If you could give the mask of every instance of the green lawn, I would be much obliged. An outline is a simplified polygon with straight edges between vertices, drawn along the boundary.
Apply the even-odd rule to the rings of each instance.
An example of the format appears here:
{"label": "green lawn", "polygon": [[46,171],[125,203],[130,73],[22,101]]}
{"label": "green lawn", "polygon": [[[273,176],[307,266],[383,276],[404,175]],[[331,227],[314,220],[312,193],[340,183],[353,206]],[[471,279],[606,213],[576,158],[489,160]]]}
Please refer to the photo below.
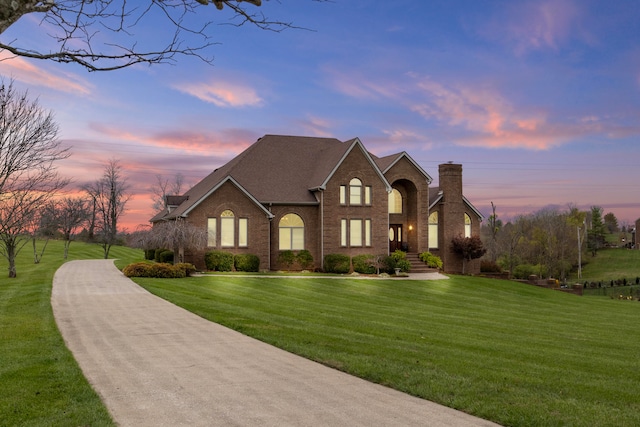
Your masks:
{"label": "green lawn", "polygon": [[611,249],[603,249],[598,251],[594,258],[589,254],[585,255],[584,260],[585,264],[583,268],[583,280],[608,282],[615,280],[626,278],[635,281],[635,277],[640,277],[640,250],[633,250],[622,248],[613,248]]}
{"label": "green lawn", "polygon": [[[89,385],[71,354],[66,348],[55,323],[50,302],[53,273],[63,262],[62,242],[50,241],[40,264],[34,264],[30,245],[25,247],[18,258],[16,279],[8,279],[8,264],[3,257],[0,261],[0,374],[0,426],[112,426],[113,421],[97,395]],[[70,249],[69,259],[94,259],[103,257],[100,246],[73,242]],[[111,257],[122,258],[122,264],[142,259],[142,251],[118,247],[113,247]]]}
{"label": "green lawn", "polygon": [[285,349],[347,372],[505,425],[520,426],[631,426],[640,425],[640,371],[636,367],[640,355],[639,302],[599,298],[584,298],[506,281],[461,277],[440,281],[366,280],[319,278],[295,279],[289,278],[204,277],[173,280],[135,279],[145,288],[204,317]]}

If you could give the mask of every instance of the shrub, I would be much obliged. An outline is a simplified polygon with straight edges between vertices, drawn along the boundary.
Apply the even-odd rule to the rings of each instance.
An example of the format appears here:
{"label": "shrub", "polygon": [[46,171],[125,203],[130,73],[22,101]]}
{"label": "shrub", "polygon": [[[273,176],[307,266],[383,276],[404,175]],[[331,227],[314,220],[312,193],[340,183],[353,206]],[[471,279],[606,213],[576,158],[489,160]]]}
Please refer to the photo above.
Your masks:
{"label": "shrub", "polygon": [[155,249],[153,260],[157,262],[160,262],[160,256],[162,252],[167,251],[167,249],[165,248],[158,248],[160,249]]}
{"label": "shrub", "polygon": [[144,252],[144,256],[146,260],[154,260],[155,256],[155,249],[145,249]]}
{"label": "shrub", "polygon": [[284,250],[279,253],[278,257],[278,261],[280,264],[284,264],[289,271],[296,260],[296,256],[293,251],[289,250]]}
{"label": "shrub", "polygon": [[300,264],[301,268],[306,270],[307,269],[311,268],[313,265],[313,257],[310,252],[311,251],[306,250],[302,250],[297,254],[296,259],[299,264]]}
{"label": "shrub", "polygon": [[405,252],[398,249],[396,249],[391,255],[392,258],[397,262],[401,260],[406,259],[406,254]]}
{"label": "shrub", "polygon": [[363,254],[352,257],[352,262],[354,271],[363,274],[376,274],[376,268],[374,264],[375,258],[373,255]]}
{"label": "shrub", "polygon": [[481,263],[480,267],[480,271],[484,273],[500,273],[502,272],[502,268],[495,262],[486,260],[482,260]]}
{"label": "shrub", "polygon": [[428,267],[433,268],[442,269],[443,265],[443,263],[440,257],[433,254],[427,251],[428,252],[423,252],[419,254],[419,257]]}
{"label": "shrub", "polygon": [[234,263],[234,258],[233,254],[227,252],[221,251],[210,251],[205,254],[205,264],[208,270],[215,271],[232,271]]}
{"label": "shrub", "polygon": [[324,259],[324,268],[326,272],[330,273],[345,274],[350,271],[350,260],[349,256],[342,254],[327,254]]}
{"label": "shrub", "polygon": [[152,264],[151,277],[158,278],[182,278],[186,276],[185,270],[179,267],[172,264],[163,263]]}
{"label": "shrub", "polygon": [[174,261],[174,255],[173,251],[168,250],[164,250],[158,254],[156,254],[157,262],[162,263],[173,263]]}
{"label": "shrub", "polygon": [[234,263],[236,271],[251,272],[259,272],[260,260],[258,256],[253,254],[237,254],[234,258]]}
{"label": "shrub", "polygon": [[135,263],[127,265],[123,270],[123,274],[127,277],[151,277],[151,272],[153,264],[138,262],[140,263]]}
{"label": "shrub", "polygon": [[184,271],[184,275],[185,277],[189,277],[191,276],[197,271],[195,266],[193,264],[187,263],[179,263],[174,265],[176,266],[174,267],[182,269]]}

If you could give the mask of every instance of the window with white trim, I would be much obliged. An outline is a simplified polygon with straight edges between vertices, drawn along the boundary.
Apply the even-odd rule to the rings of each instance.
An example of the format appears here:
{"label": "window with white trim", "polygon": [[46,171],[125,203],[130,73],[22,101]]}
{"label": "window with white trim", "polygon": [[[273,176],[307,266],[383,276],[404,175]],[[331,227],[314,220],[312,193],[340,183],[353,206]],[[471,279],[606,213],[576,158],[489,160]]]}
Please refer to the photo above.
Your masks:
{"label": "window with white trim", "polygon": [[304,223],[302,219],[298,214],[290,213],[283,216],[279,222],[279,250],[300,250],[304,249]]}
{"label": "window with white trim", "polygon": [[221,213],[221,218],[220,224],[221,228],[220,233],[221,243],[221,247],[235,247],[235,216],[232,210],[226,210]]}
{"label": "window with white trim", "polygon": [[207,221],[207,246],[210,247],[216,247],[217,243],[217,218],[213,217],[214,218],[208,218]]}
{"label": "window with white trim", "polygon": [[428,218],[429,248],[433,249],[437,249],[439,247],[438,242],[438,211],[431,213]]}
{"label": "window with white trim", "polygon": [[401,214],[403,211],[403,203],[402,194],[398,190],[394,188],[389,194],[388,199],[389,199],[388,204],[388,214]]}
{"label": "window with white trim", "polygon": [[349,205],[362,205],[362,181],[357,178],[352,178],[349,184]]}
{"label": "window with white trim", "polygon": [[248,219],[246,218],[239,218],[238,221],[238,246],[241,247],[247,247],[248,245]]}
{"label": "window with white trim", "polygon": [[471,227],[472,225],[471,218],[466,212],[464,215],[464,236],[468,238],[471,237]]}

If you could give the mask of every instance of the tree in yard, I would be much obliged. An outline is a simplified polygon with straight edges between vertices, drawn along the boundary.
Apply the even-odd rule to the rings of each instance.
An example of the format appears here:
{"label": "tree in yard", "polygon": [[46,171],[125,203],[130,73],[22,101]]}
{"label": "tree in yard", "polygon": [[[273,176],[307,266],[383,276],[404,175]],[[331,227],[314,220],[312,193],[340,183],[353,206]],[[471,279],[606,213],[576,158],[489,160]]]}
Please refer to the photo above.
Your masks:
{"label": "tree in yard", "polygon": [[0,252],[9,262],[9,277],[13,278],[17,276],[15,260],[22,247],[30,240],[37,212],[52,198],[70,182],[59,176],[54,163],[69,156],[68,149],[62,147],[60,142],[57,138],[58,128],[51,113],[42,109],[36,101],[29,101],[27,92],[22,93],[16,92],[12,83],[5,84],[3,80],[0,84]]}
{"label": "tree in yard", "polygon": [[[43,34],[48,34],[57,45],[56,50],[52,51],[27,45],[21,45],[17,39],[0,42],[0,50],[5,50],[13,55],[65,63],[76,63],[91,71],[105,71],[118,69],[141,63],[152,64],[174,62],[177,55],[194,56],[208,63],[212,63],[212,58],[206,56],[206,49],[217,43],[210,38],[215,24],[203,17],[213,9],[204,7],[211,3],[218,9],[231,12],[228,23],[239,27],[248,24],[266,30],[281,31],[287,28],[296,28],[293,24],[267,17],[256,7],[261,6],[261,0],[143,0],[134,2],[125,0],[0,0],[0,36],[23,16],[34,15],[40,20]],[[155,38],[148,44],[146,38],[135,34],[136,27],[142,30],[150,25],[164,28],[164,38]],[[44,40],[38,46],[45,46]],[[318,2],[329,0],[311,0]]]}
{"label": "tree in yard", "polygon": [[73,237],[81,226],[86,223],[89,216],[88,202],[85,198],[79,197],[64,197],[64,198],[50,202],[45,209],[45,216],[50,224],[46,229],[54,229],[60,232],[64,239],[64,259],[67,259],[70,245]]}
{"label": "tree in yard", "polygon": [[591,251],[592,256],[596,256],[599,249],[603,247],[605,242],[605,226],[603,222],[602,215],[602,208],[598,206],[592,206],[590,211],[591,215],[591,221],[590,228],[588,232],[588,246]]}
{"label": "tree in yard", "polygon": [[166,208],[166,197],[172,195],[181,195],[184,184],[184,177],[181,173],[177,173],[171,181],[161,175],[156,175],[156,184],[150,189],[152,195],[153,209],[158,212]]}
{"label": "tree in yard", "polygon": [[452,239],[452,250],[463,258],[463,265],[462,274],[465,274],[465,270],[466,262],[482,257],[487,252],[478,234],[470,237],[464,237],[460,235]]}
{"label": "tree in yard", "polygon": [[96,219],[95,226],[95,237],[98,243],[102,246],[104,253],[104,259],[108,258],[111,246],[117,242],[118,228],[118,222],[125,210],[128,201],[130,197],[128,193],[128,186],[122,172],[122,167],[117,159],[111,159],[105,166],[102,177],[92,183],[85,186],[84,189],[90,197],[91,203],[94,207],[93,211]]}
{"label": "tree in yard", "polygon": [[608,212],[610,213],[605,214],[603,219],[604,221],[605,228],[608,233],[613,234],[619,232],[620,230],[617,218],[616,217],[612,212]]}
{"label": "tree in yard", "polygon": [[578,279],[582,279],[582,247],[584,240],[585,236],[585,232],[586,224],[585,226],[586,212],[581,211],[575,206],[570,206],[570,208],[567,219],[569,225],[576,228],[577,241],[578,253]]}
{"label": "tree in yard", "polygon": [[146,236],[139,236],[140,249],[165,248],[169,248],[178,256],[174,256],[174,262],[183,262],[185,251],[199,250],[206,247],[207,239],[207,232],[205,228],[196,226],[183,220],[179,219],[178,220],[161,222],[156,224],[147,232]]}

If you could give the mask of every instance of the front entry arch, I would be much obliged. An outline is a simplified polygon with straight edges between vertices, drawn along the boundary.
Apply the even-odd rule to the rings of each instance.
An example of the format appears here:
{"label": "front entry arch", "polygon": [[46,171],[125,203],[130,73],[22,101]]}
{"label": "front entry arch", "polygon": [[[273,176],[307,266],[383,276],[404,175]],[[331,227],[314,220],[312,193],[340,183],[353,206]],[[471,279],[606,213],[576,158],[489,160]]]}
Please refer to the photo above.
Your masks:
{"label": "front entry arch", "polygon": [[401,224],[391,224],[389,230],[389,248],[390,254],[396,250],[402,250],[402,240],[403,228]]}

